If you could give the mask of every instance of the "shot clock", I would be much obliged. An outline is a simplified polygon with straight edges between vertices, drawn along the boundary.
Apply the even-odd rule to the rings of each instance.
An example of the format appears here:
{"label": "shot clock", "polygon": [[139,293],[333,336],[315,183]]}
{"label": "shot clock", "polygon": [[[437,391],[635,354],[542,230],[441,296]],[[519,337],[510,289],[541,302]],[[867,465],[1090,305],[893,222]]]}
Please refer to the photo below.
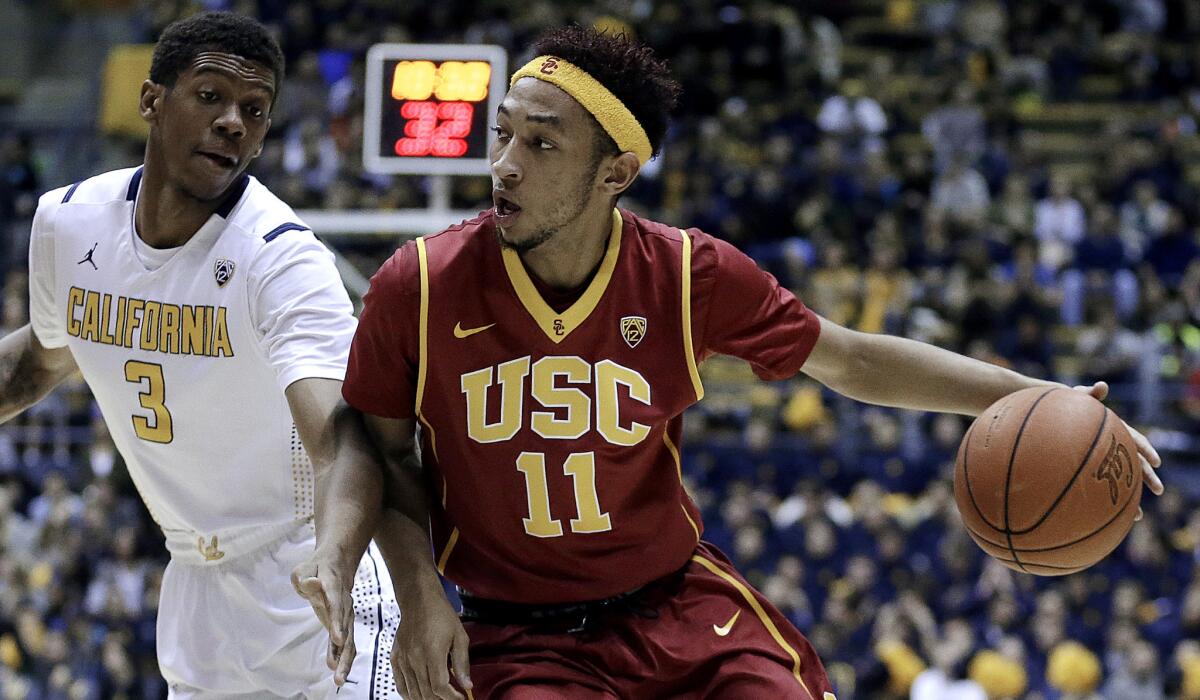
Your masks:
{"label": "shot clock", "polygon": [[420,174],[486,174],[488,166],[487,152],[494,134],[490,130],[498,106],[504,95],[508,71],[506,51],[501,47],[483,45],[377,44],[367,54],[363,150],[364,165],[369,172]]}

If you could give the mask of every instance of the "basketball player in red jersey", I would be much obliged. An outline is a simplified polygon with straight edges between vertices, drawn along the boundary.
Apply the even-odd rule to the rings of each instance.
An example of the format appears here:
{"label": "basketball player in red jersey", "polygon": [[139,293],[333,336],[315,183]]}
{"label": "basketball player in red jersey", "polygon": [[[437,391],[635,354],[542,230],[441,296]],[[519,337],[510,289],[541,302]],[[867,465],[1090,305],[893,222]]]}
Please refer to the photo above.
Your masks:
{"label": "basketball player in red jersey", "polygon": [[[343,396],[364,413],[388,464],[387,508],[377,538],[394,578],[403,616],[392,658],[406,698],[589,698],[834,698],[833,689],[810,643],[703,538],[700,515],[679,480],[682,412],[704,395],[696,364],[714,352],[744,357],[762,378],[779,379],[803,371],[839,392],[871,403],[976,415],[1001,396],[1043,382],[913,341],[849,331],[818,317],[737,249],[696,229],[683,230],[637,217],[614,205],[661,143],[678,87],[648,48],[575,26],[552,33],[535,46],[537,58],[515,73],[498,115],[492,161],[495,207],[472,220],[404,246],[374,275],[353,347]],[[382,478],[365,465],[334,479],[321,500],[331,512],[322,542],[340,544],[317,552],[302,577],[319,581],[329,596],[310,598],[326,620],[330,599],[344,599],[351,559],[364,549],[380,510],[380,494],[361,487]],[[464,603],[462,625],[445,600],[435,569],[459,585]],[[1162,488],[1149,463],[1159,459],[1141,435],[1137,436],[1152,491]],[[414,457],[414,428],[420,427],[420,461]]]}

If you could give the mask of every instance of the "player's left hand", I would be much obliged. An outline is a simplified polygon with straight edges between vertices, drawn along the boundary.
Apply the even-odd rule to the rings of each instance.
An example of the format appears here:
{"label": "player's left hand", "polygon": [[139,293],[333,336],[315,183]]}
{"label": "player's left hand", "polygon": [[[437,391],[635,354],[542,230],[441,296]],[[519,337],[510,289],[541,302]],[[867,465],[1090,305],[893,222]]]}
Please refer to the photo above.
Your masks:
{"label": "player's left hand", "polygon": [[353,630],[354,615],[349,578],[343,574],[341,566],[315,552],[311,558],[294,568],[291,577],[293,586],[299,595],[307,600],[329,634],[330,640],[326,657],[327,666],[334,672],[334,683],[340,688],[346,681],[356,654]]}
{"label": "player's left hand", "polygon": [[[1161,458],[1157,452],[1146,437],[1123,420],[1123,423],[1136,444],[1143,473],[1144,482],[1152,493],[1160,496],[1164,490],[1164,486],[1156,471],[1161,465]],[[1085,392],[1101,402],[1107,397],[1109,388],[1106,382],[1100,381],[1088,386],[1074,386],[1075,390]],[[1140,520],[1143,515],[1140,506],[1135,520]]]}
{"label": "player's left hand", "polygon": [[[415,585],[397,593],[402,615],[393,645],[391,660],[394,673],[401,695],[408,700],[467,700],[471,688],[469,650],[470,641],[461,621],[447,600],[439,583],[435,579],[430,586]],[[467,692],[463,694],[451,684],[451,671],[459,687]]]}

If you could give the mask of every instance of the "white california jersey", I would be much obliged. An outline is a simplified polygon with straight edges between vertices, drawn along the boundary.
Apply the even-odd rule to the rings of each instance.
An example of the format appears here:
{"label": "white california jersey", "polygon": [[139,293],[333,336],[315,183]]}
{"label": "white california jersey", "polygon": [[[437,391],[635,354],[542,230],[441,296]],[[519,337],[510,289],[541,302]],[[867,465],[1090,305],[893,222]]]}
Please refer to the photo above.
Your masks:
{"label": "white california jersey", "polygon": [[298,379],[314,377],[342,380],[356,321],[331,254],[286,205],[249,175],[237,182],[220,208],[189,241],[154,270],[139,256],[132,218],[141,179],[141,168],[109,172],[44,195],[39,202],[30,243],[31,322],[40,342],[47,347],[68,347],[96,398],[115,441],[150,512],[163,529],[171,553],[211,561],[258,546],[313,515],[313,471],[296,434],[283,389]]}

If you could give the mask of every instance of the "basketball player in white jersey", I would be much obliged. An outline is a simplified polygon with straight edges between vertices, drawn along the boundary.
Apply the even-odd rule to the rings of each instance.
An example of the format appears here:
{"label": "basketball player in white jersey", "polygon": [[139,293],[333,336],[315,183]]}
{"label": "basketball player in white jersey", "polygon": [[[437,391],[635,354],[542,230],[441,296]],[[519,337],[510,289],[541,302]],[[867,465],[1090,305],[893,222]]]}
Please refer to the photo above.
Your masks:
{"label": "basketball player in white jersey", "polygon": [[[171,557],[162,586],[157,638],[160,667],[175,698],[333,697],[344,698],[397,697],[388,660],[399,612],[378,550],[372,545],[359,563],[351,612],[330,602],[330,614],[355,617],[353,640],[338,632],[332,640],[289,580],[292,569],[315,552],[314,519],[324,519],[318,482],[337,460],[373,459],[339,397],[355,320],[331,255],[288,207],[243,170],[260,151],[281,77],[283,58],[276,41],[254,20],[226,13],[203,13],[168,27],[156,47],[149,79],[143,84],[139,110],[151,127],[143,167],[101,174],[41,197],[30,242],[31,324],[0,340],[0,422],[37,402],[77,368],[88,382],[147,507],[161,528]],[[330,672],[345,649],[358,649]]]}

